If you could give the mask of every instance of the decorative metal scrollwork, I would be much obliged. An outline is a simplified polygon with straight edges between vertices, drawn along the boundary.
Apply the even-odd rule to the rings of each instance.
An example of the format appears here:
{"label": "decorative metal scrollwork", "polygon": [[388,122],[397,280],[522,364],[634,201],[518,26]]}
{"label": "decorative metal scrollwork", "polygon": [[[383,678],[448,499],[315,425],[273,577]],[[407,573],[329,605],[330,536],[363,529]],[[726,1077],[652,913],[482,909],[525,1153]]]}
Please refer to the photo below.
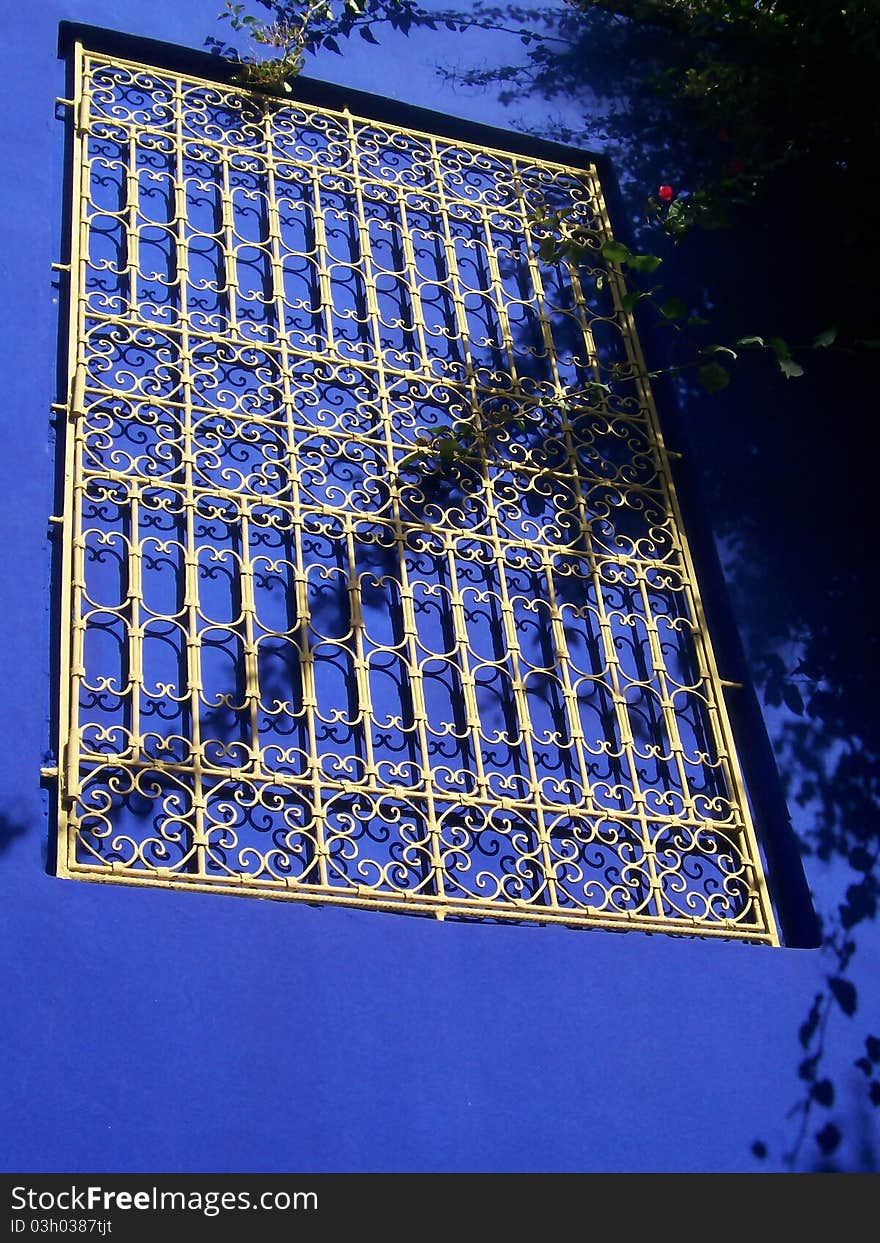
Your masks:
{"label": "decorative metal scrollwork", "polygon": [[[776,940],[775,929],[719,683],[632,324],[612,271],[597,290],[594,269],[540,259],[532,231],[536,209],[564,209],[600,235],[608,226],[596,173],[472,146],[294,102],[267,105],[242,90],[78,50],[62,644],[59,870],[66,877],[187,887],[435,914]],[[470,448],[445,470],[425,462],[417,447],[460,423],[471,429]]]}

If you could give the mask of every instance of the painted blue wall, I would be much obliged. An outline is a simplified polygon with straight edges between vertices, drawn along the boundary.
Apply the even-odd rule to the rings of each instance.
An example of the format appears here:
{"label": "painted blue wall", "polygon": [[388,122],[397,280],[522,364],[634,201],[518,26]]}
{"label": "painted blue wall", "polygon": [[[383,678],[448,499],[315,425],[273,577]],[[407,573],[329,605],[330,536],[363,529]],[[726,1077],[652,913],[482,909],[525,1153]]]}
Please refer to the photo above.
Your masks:
{"label": "painted blue wall", "polygon": [[[58,22],[74,20],[199,49],[214,25],[219,0],[128,0],[124,3],[43,1],[8,13],[0,55],[4,123],[0,316],[4,334],[0,470],[0,598],[3,602],[0,847],[0,1046],[4,1051],[0,1164],[7,1171],[53,1172],[586,1171],[753,1171],[749,1145],[758,1136],[771,1142],[770,1169],[790,1134],[783,1115],[797,1095],[797,1026],[828,966],[820,951],[550,928],[466,925],[344,909],[61,881],[47,872],[48,798],[38,781],[48,737],[50,651],[48,514],[52,511],[53,455],[48,414],[55,392],[59,289],[49,265],[61,255],[63,128],[52,103],[64,90],[64,65],[57,58]],[[307,66],[310,75],[498,125],[510,119],[489,97],[459,95],[432,76],[430,66],[451,47],[425,37],[323,57]],[[813,871],[809,879],[831,896],[847,878]],[[846,1019],[832,1020],[847,1037]]]}

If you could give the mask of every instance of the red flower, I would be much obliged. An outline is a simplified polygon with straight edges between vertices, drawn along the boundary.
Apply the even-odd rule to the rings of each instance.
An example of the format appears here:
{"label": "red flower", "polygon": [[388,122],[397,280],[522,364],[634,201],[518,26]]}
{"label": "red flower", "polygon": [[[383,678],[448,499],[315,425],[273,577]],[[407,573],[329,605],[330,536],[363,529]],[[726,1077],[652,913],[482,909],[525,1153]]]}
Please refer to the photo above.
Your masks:
{"label": "red flower", "polygon": [[727,130],[722,128],[717,131],[717,137],[718,141],[723,142],[729,141],[729,135]]}
{"label": "red flower", "polygon": [[737,175],[743,173],[743,166],[742,161],[738,158],[734,158],[729,163],[728,170],[731,175]]}
{"label": "red flower", "polygon": [[668,203],[674,198],[674,190],[669,184],[664,184],[659,186],[657,193],[660,200]]}

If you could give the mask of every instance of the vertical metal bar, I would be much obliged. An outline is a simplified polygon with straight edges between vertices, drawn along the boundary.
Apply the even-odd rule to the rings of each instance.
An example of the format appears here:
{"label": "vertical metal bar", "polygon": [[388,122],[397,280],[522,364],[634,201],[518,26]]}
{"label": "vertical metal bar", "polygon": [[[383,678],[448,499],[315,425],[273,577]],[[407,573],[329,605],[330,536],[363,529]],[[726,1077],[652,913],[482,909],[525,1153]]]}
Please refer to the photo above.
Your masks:
{"label": "vertical metal bar", "polygon": [[[432,878],[435,896],[442,901],[445,890],[440,822],[436,810],[428,737],[428,718],[417,646],[418,630],[406,559],[406,525],[401,512],[399,489],[392,490],[392,518],[398,556],[398,571],[404,638],[407,651],[409,690],[411,696],[415,731],[420,759],[421,780],[424,792]],[[390,407],[390,395],[385,368],[375,284],[375,270],[361,183],[357,137],[352,116],[345,112],[361,253],[367,296],[385,441],[386,461],[390,472],[394,471],[394,454]],[[441,919],[445,913],[444,906],[438,905],[435,912]]]}
{"label": "vertical metal bar", "polygon": [[75,576],[81,579],[81,570],[73,568],[81,553],[73,548],[82,528],[79,430],[84,404],[85,357],[84,288],[87,257],[88,129],[88,81],[83,44],[77,40],[74,49],[74,102],[76,122],[72,139],[73,165],[71,181],[70,274],[68,295],[67,394],[64,452],[63,514],[60,586],[60,607],[62,622],[60,628],[58,738],[59,779],[58,794],[59,872],[70,877],[77,862],[78,817],[75,806],[80,780],[78,680],[83,676],[81,589],[73,584]]}
{"label": "vertical metal bar", "polygon": [[295,584],[298,635],[297,644],[299,653],[302,700],[301,708],[305,716],[308,745],[308,775],[311,782],[312,808],[315,824],[315,847],[318,860],[319,882],[322,886],[328,885],[328,853],[325,838],[326,813],[323,802],[321,775],[321,757],[318,747],[316,722],[317,694],[314,653],[310,641],[310,627],[311,617],[308,593],[308,579],[303,544],[304,521],[298,487],[294,487],[293,524],[296,557]]}
{"label": "vertical metal bar", "polygon": [[138,295],[139,263],[139,236],[138,221],[139,199],[138,144],[136,131],[132,129],[129,133],[126,175],[125,231],[126,235],[126,268],[128,288],[128,313],[134,323],[139,318]]}
{"label": "vertical metal bar", "polygon": [[286,328],[286,301],[282,247],[283,241],[279,208],[278,181],[271,110],[267,109],[264,116],[269,234],[275,313],[277,327],[283,410],[291,496],[293,538],[295,549],[294,588],[298,636],[297,645],[302,696],[301,705],[292,704],[292,714],[304,713],[308,743],[308,773],[311,789],[312,838],[318,865],[318,882],[325,887],[328,883],[327,863],[328,853],[325,838],[325,818],[316,732],[315,712],[317,704],[314,659],[309,640],[310,610],[308,596],[308,584],[302,548],[303,516],[301,506],[296,438],[294,427],[293,355]]}
{"label": "vertical metal bar", "polygon": [[491,301],[495,311],[501,335],[499,348],[506,355],[508,372],[513,390],[519,388],[519,378],[516,365],[515,346],[507,312],[507,302],[489,212],[485,207],[481,207],[480,214],[487,254],[488,273],[491,290]]}
{"label": "vertical metal bar", "polygon": [[355,519],[347,513],[343,519],[349,623],[353,648],[350,654],[354,666],[358,703],[357,723],[363,732],[364,746],[364,777],[367,784],[378,784],[378,775],[373,738],[375,715],[371,692],[369,663],[365,645],[366,628],[363,614],[354,530]]}
{"label": "vertical metal bar", "polygon": [[[197,501],[194,474],[195,432],[193,414],[193,390],[192,347],[189,306],[189,264],[186,229],[187,213],[184,125],[184,95],[182,78],[174,76],[175,165],[175,220],[176,276],[178,286],[180,337],[179,347],[182,402],[184,483],[183,500],[185,511],[185,589],[187,672],[191,736],[193,817],[193,872],[200,877],[207,874],[206,800],[203,781],[205,758],[201,729],[201,711],[203,692],[199,622],[199,576],[195,516]],[[224,223],[231,228],[227,214],[226,169],[224,165]]]}
{"label": "vertical metal bar", "polygon": [[[234,223],[234,209],[230,181],[230,152],[225,148],[221,148],[220,156],[221,168],[221,225],[223,236],[223,246],[224,280],[221,285],[226,290],[228,331],[231,337],[238,333],[238,281]],[[182,135],[178,134],[178,152],[182,141]]]}
{"label": "vertical metal bar", "polygon": [[141,489],[136,480],[129,489],[129,536],[128,581],[129,620],[128,625],[128,693],[131,698],[130,721],[130,753],[132,762],[137,764],[143,752],[143,743],[141,731],[140,702],[144,690],[142,604],[143,600],[141,548],[140,543],[140,511]]}
{"label": "vertical metal bar", "polygon": [[460,587],[455,548],[456,536],[449,532],[444,538],[446,567],[450,585],[450,604],[455,642],[456,665],[461,686],[471,751],[475,768],[476,793],[478,798],[486,799],[490,796],[482,751],[479,709],[474,676],[470,668],[469,639],[464,602]]}
{"label": "vertical metal bar", "polygon": [[323,321],[325,336],[325,347],[328,355],[332,356],[336,349],[333,315],[333,300],[330,271],[330,254],[327,239],[319,171],[311,167],[310,176],[313,198],[313,213],[316,257],[321,307],[320,311]]}
{"label": "vertical metal bar", "polygon": [[[442,230],[441,239],[456,320],[457,336],[465,364],[465,379],[472,385],[475,375],[475,369],[470,344],[470,333],[456,251],[455,240],[451,232],[449,204],[444,183],[437,138],[432,137],[430,144],[432,168],[435,178],[438,213]],[[472,396],[472,402],[476,410],[476,403]]]}
{"label": "vertical metal bar", "polygon": [[429,372],[430,365],[426,339],[426,328],[420,293],[417,263],[411,225],[406,203],[406,194],[402,191],[398,193],[397,203],[400,220],[400,230],[402,242],[404,268],[413,316],[413,328],[418,346],[418,352],[422,371]]}
{"label": "vertical metal bar", "polygon": [[581,784],[585,815],[597,814],[585,753],[585,738],[579,710],[577,692],[571,678],[571,659],[565,632],[564,619],[556,588],[552,552],[546,548],[541,550],[542,567],[546,585],[546,598],[548,603],[556,670],[562,684],[568,734]]}
{"label": "vertical metal bar", "polygon": [[247,749],[249,753],[252,772],[257,775],[260,770],[259,723],[258,717],[260,694],[257,648],[255,630],[256,607],[254,594],[253,573],[250,552],[250,506],[246,499],[242,498],[238,501],[240,520],[240,547],[241,567],[240,572],[242,621],[244,632],[244,688],[250,736]]}
{"label": "vertical metal bar", "polygon": [[651,657],[651,672],[656,678],[662,717],[681,788],[682,802],[694,816],[694,801],[690,791],[690,784],[684,757],[684,749],[673,699],[673,689],[662,650],[657,623],[654,617],[648,593],[644,567],[637,571],[639,597],[642,605],[641,615],[644,619]]}

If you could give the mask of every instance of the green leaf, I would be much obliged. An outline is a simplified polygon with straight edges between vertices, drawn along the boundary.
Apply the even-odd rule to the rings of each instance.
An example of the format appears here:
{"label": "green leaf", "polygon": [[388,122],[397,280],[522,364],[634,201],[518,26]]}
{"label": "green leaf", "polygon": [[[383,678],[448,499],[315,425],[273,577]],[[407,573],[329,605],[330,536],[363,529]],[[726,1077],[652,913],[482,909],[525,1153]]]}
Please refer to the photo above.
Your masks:
{"label": "green leaf", "polygon": [[629,259],[630,253],[629,249],[625,244],[618,242],[612,240],[603,244],[601,248],[601,256],[611,263],[620,264],[624,263]]}
{"label": "green leaf", "polygon": [[688,317],[687,322],[688,326],[705,326],[709,324],[709,319],[696,315]]}
{"label": "green leaf", "polygon": [[790,357],[781,357],[777,356],[777,361],[780,371],[788,378],[794,378],[804,375],[804,368]]}
{"label": "green leaf", "polygon": [[450,436],[437,441],[436,447],[443,465],[450,465],[454,460],[459,448],[458,441]]}
{"label": "green leaf", "polygon": [[564,240],[560,245],[560,251],[566,258],[575,263],[579,263],[584,259],[586,248],[584,244],[576,240]]}
{"label": "green leaf", "polygon": [[837,330],[834,326],[818,334],[813,341],[813,348],[826,348],[833,344],[837,336]]}
{"label": "green leaf", "polygon": [[707,393],[714,394],[726,388],[730,382],[730,373],[719,364],[713,362],[700,367],[698,374],[701,385]]}
{"label": "green leaf", "polygon": [[648,254],[631,256],[628,260],[629,267],[636,272],[652,273],[662,264],[662,260],[659,256]]}
{"label": "green leaf", "polygon": [[784,339],[777,337],[768,338],[767,344],[773,351],[778,359],[787,359],[791,356],[789,347],[787,343]]}
{"label": "green leaf", "polygon": [[735,344],[743,348],[764,348],[765,343],[762,337],[758,336],[747,336],[738,339]]}
{"label": "green leaf", "polygon": [[669,207],[663,225],[665,231],[674,235],[679,235],[687,231],[690,225],[684,205],[679,201],[674,201]]}
{"label": "green leaf", "polygon": [[622,309],[626,311],[632,311],[635,306],[644,295],[637,291],[632,291],[627,293],[622,297],[621,302]]}
{"label": "green leaf", "polygon": [[865,1044],[868,1056],[873,1063],[880,1063],[880,1038],[870,1035],[865,1038]]}
{"label": "green leaf", "polygon": [[672,320],[682,318],[686,315],[687,308],[681,299],[673,297],[661,304],[659,308],[660,313],[666,318]]}
{"label": "green leaf", "polygon": [[378,46],[379,42],[376,38],[369,26],[364,26],[359,29],[360,37],[369,43]]}
{"label": "green leaf", "polygon": [[857,1011],[857,991],[853,982],[841,977],[831,977],[829,981],[829,989],[845,1015],[851,1016]]}
{"label": "green leaf", "polygon": [[736,360],[738,356],[734,350],[726,346],[714,344],[704,348],[699,352],[702,354],[724,354]]}
{"label": "green leaf", "polygon": [[550,237],[544,237],[540,243],[538,250],[539,256],[541,260],[547,263],[553,262],[557,256],[557,244],[554,238]]}

